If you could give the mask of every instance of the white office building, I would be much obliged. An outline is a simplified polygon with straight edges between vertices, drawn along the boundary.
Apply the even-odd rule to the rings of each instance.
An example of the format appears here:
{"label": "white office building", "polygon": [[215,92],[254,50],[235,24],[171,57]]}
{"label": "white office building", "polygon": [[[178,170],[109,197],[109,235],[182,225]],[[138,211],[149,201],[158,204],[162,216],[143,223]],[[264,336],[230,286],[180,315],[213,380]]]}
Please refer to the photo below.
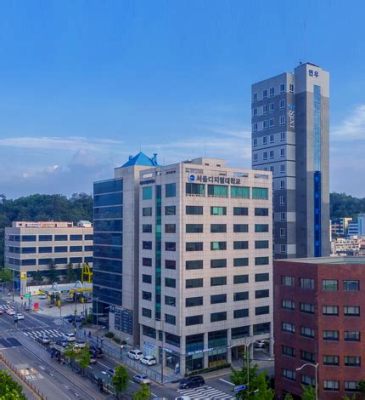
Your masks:
{"label": "white office building", "polygon": [[238,357],[243,346],[260,339],[270,339],[272,334],[272,172],[232,168],[226,167],[224,160],[201,158],[161,167],[154,167],[140,171],[139,218],[139,305],[140,345],[143,352],[163,360],[163,368],[182,373],[229,363],[233,357]]}

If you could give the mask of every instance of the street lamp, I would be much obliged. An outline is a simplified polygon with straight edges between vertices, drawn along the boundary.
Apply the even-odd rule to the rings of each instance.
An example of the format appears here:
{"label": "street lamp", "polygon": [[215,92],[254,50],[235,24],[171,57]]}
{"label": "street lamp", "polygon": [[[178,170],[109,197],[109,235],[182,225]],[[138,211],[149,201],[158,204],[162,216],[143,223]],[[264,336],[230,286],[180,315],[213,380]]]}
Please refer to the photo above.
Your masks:
{"label": "street lamp", "polygon": [[318,395],[318,371],[319,363],[314,364],[312,363],[306,363],[301,366],[297,368],[296,367],[296,371],[299,371],[303,369],[304,367],[309,366],[313,367],[315,370],[315,399],[318,400],[319,400]]}

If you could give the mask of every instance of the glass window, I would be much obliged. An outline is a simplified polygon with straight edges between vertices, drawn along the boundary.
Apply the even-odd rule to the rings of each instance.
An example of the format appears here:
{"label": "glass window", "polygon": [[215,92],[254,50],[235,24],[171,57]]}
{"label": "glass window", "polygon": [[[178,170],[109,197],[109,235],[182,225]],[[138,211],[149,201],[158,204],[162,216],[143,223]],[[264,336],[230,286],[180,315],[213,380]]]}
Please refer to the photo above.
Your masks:
{"label": "glass window", "polygon": [[339,365],[339,356],[335,355],[324,355],[323,358],[323,364],[326,365]]}
{"label": "glass window", "polygon": [[[82,257],[70,257],[69,262],[72,263],[79,264],[77,263],[82,263]],[[59,260],[64,260],[64,263],[67,263],[67,258],[63,258],[61,259],[57,259],[54,261]]]}
{"label": "glass window", "polygon": [[249,292],[247,291],[243,292],[238,292],[234,293],[233,298],[234,301],[241,301],[248,300],[249,298]]}
{"label": "glass window", "polygon": [[199,306],[203,305],[203,297],[201,296],[196,297],[186,298],[185,301],[186,307],[190,307]]}
{"label": "glass window", "polygon": [[225,224],[211,224],[210,229],[211,233],[225,233],[227,230],[227,225]]}
{"label": "glass window", "polygon": [[152,277],[151,275],[143,274],[142,275],[142,282],[150,284],[152,283]]}
{"label": "glass window", "polygon": [[258,233],[262,233],[269,232],[269,225],[267,224],[255,224],[255,232]]}
{"label": "glass window", "polygon": [[333,380],[324,380],[323,382],[323,386],[324,390],[333,391],[338,391],[339,389],[339,381]]}
{"label": "glass window", "polygon": [[235,258],[234,257],[233,262],[234,267],[244,267],[249,265],[249,259],[247,258]]}
{"label": "glass window", "polygon": [[233,232],[236,233],[247,233],[249,230],[248,224],[234,224],[233,227]]}
{"label": "glass window", "polygon": [[[67,264],[68,260],[66,257],[62,257],[60,258],[56,258],[55,257],[54,262],[57,266],[57,264]],[[79,261],[72,261],[73,258],[70,258],[70,262],[74,263],[75,262],[75,263],[80,262],[82,262],[82,258],[81,257],[77,257],[76,256],[77,260],[81,260]]]}
{"label": "glass window", "polygon": [[226,242],[222,241],[213,241],[215,242],[211,242],[210,247],[212,251],[217,250],[226,250]]}
{"label": "glass window", "polygon": [[186,206],[186,214],[189,215],[203,215],[203,206]]}
{"label": "glass window", "polygon": [[120,205],[123,203],[123,196],[122,192],[118,193],[112,193],[100,195],[95,195],[94,198],[94,207]]}
{"label": "glass window", "polygon": [[176,298],[171,296],[165,296],[165,305],[174,306],[175,308],[176,304]]}
{"label": "glass window", "polygon": [[283,286],[294,286],[295,284],[295,278],[290,276],[281,276],[281,282]]}
{"label": "glass window", "polygon": [[[23,254],[31,254],[36,253],[36,248],[34,247],[24,247],[21,249]],[[66,248],[67,250],[67,247]]]}
{"label": "glass window", "polygon": [[165,197],[176,197],[176,183],[165,184]]}
{"label": "glass window", "polygon": [[39,235],[39,241],[52,241],[52,235]]}
{"label": "glass window", "polygon": [[218,277],[212,277],[210,278],[210,282],[211,286],[215,286],[226,285],[227,283],[227,277],[225,276],[222,276]]}
{"label": "glass window", "polygon": [[255,249],[268,249],[269,247],[269,241],[267,240],[256,240],[255,243]]}
{"label": "glass window", "polygon": [[255,208],[255,216],[267,216],[269,215],[269,211],[268,208]]}
{"label": "glass window", "polygon": [[122,191],[123,187],[122,180],[118,180],[114,179],[113,180],[109,180],[101,182],[98,182],[94,183],[94,194],[97,194],[111,192]]}
{"label": "glass window", "polygon": [[323,336],[323,340],[329,340],[338,341],[339,339],[339,331],[335,330],[324,330],[322,334]]}
{"label": "glass window", "polygon": [[268,200],[268,188],[264,188],[254,187],[252,189],[252,199],[264,200]]}
{"label": "glass window", "polygon": [[152,198],[152,186],[147,186],[142,188],[142,199],[145,200],[151,200]]}
{"label": "glass window", "polygon": [[227,299],[227,295],[225,294],[218,294],[216,295],[211,295],[210,298],[210,303],[213,304],[226,303]]}
{"label": "glass window", "polygon": [[145,266],[151,267],[152,265],[152,260],[151,258],[147,258],[143,257],[142,260],[142,265]]}
{"label": "glass window", "polygon": [[343,283],[344,291],[359,291],[360,289],[360,284],[359,280],[344,280]]}
{"label": "glass window", "polygon": [[203,269],[203,260],[188,260],[190,261],[186,261],[185,267],[186,265],[186,270]]}
{"label": "glass window", "polygon": [[186,242],[186,251],[203,251],[203,242]]}
{"label": "glass window", "polygon": [[87,234],[84,236],[84,240],[93,240],[93,234]]}
{"label": "glass window", "polygon": [[314,312],[314,304],[308,303],[300,303],[300,311],[303,312],[313,314]]}
{"label": "glass window", "polygon": [[210,317],[210,321],[213,322],[223,321],[227,319],[227,314],[224,310],[224,312],[219,312],[211,313]]}
{"label": "glass window", "polygon": [[165,278],[165,287],[176,288],[176,279],[170,278]]}
{"label": "glass window", "polygon": [[146,250],[152,250],[152,241],[143,241],[142,244],[142,248]]}
{"label": "glass window", "polygon": [[269,297],[269,290],[267,289],[264,289],[260,290],[256,290],[255,293],[255,297],[256,299],[261,298],[265,298]]}
{"label": "glass window", "polygon": [[236,186],[232,186],[230,187],[231,191],[231,198],[235,198],[248,199],[250,198],[250,188],[248,187]]}
{"label": "glass window", "polygon": [[21,241],[25,242],[29,242],[36,241],[36,235],[22,235],[21,237]]}
{"label": "glass window", "polygon": [[196,278],[192,279],[186,279],[186,288],[196,288],[203,287],[203,278]]}
{"label": "glass window", "polygon": [[291,333],[295,333],[295,325],[291,323],[287,322],[282,322],[281,327],[282,331]]}
{"label": "glass window", "polygon": [[21,265],[24,266],[31,266],[36,265],[36,260],[34,259],[23,259],[25,260],[21,260]]}
{"label": "glass window", "polygon": [[165,206],[165,215],[176,215],[176,206]]}
{"label": "glass window", "polygon": [[190,183],[186,183],[186,195],[191,196],[195,196],[204,197],[205,195],[205,186],[204,184]]}
{"label": "glass window", "polygon": [[196,315],[198,316],[194,316],[186,317],[185,325],[188,326],[195,325],[199,325],[203,323],[203,315]]}
{"label": "glass window", "polygon": [[213,268],[226,268],[227,266],[227,260],[225,259],[214,259],[210,260],[210,267]]}
{"label": "glass window", "polygon": [[145,233],[152,233],[152,225],[150,224],[143,224],[142,227],[142,232]]}
{"label": "glass window", "polygon": [[295,308],[295,302],[293,300],[287,299],[282,299],[282,308],[290,310],[294,310]]}
{"label": "glass window", "polygon": [[55,241],[67,241],[68,239],[68,235],[55,235]]}
{"label": "glass window", "polygon": [[344,306],[344,315],[347,316],[360,316],[360,307],[358,306]]}
{"label": "glass window", "polygon": [[314,289],[314,279],[306,278],[300,278],[299,283],[300,281],[300,287],[303,289]]}
{"label": "glass window", "polygon": [[168,269],[175,270],[176,268],[176,261],[174,260],[165,260],[165,268]]}
{"label": "glass window", "polygon": [[236,339],[250,336],[250,326],[239,326],[241,327],[233,328],[231,330],[231,335],[232,339]]}
{"label": "glass window", "polygon": [[56,246],[54,249],[55,252],[58,253],[62,252],[66,252],[68,251],[68,247],[66,246]]}
{"label": "glass window", "polygon": [[344,381],[344,385],[345,391],[358,391],[358,381]]}
{"label": "glass window", "polygon": [[344,340],[347,341],[360,341],[360,332],[358,331],[345,331],[344,334]]}
{"label": "glass window", "polygon": [[282,345],[282,354],[286,356],[293,357],[295,357],[295,349],[292,347],[284,345]]}
{"label": "glass window", "polygon": [[268,265],[269,263],[269,257],[255,257],[255,263],[256,267],[258,265]]}
{"label": "glass window", "polygon": [[254,324],[253,327],[253,335],[255,335],[266,334],[266,333],[270,334],[271,330],[271,326],[270,322],[267,322],[265,323]]}
{"label": "glass window", "polygon": [[269,273],[258,273],[260,274],[255,274],[255,282],[258,282],[269,281]]}
{"label": "glass window", "polygon": [[52,247],[39,247],[38,249],[39,253],[51,253],[52,251]]}
{"label": "glass window", "polygon": [[150,318],[152,317],[152,313],[150,309],[142,308],[142,316],[145,317]]}
{"label": "glass window", "polygon": [[142,208],[142,215],[145,216],[152,216],[152,207],[146,207]]}
{"label": "glass window", "polygon": [[338,289],[338,281],[336,280],[332,280],[324,279],[326,280],[322,280],[322,289],[325,291],[337,291]]}
{"label": "glass window", "polygon": [[186,224],[186,233],[203,233],[203,224]]}
{"label": "glass window", "polygon": [[300,329],[300,334],[305,337],[308,337],[313,338],[314,336],[314,329],[313,329],[309,327],[302,326]]}
{"label": "glass window", "polygon": [[172,325],[176,325],[176,317],[172,315],[168,314],[165,314],[165,322]]}
{"label": "glass window", "polygon": [[227,208],[225,207],[221,207],[215,206],[217,207],[212,207],[210,208],[211,212],[211,215],[218,215],[216,216],[226,215],[227,213]]}
{"label": "glass window", "polygon": [[255,308],[255,315],[264,315],[269,314],[270,310],[269,312],[269,306],[260,306]]}
{"label": "glass window", "polygon": [[239,284],[248,283],[249,281],[249,276],[247,275],[235,275],[233,278],[233,283],[235,284]]}
{"label": "glass window", "polygon": [[82,240],[82,235],[78,234],[71,234],[70,236],[70,240],[73,241],[78,241]]}
{"label": "glass window", "polygon": [[224,185],[208,185],[208,196],[211,197],[218,197],[227,198],[228,196],[228,186]]}
{"label": "glass window", "polygon": [[338,306],[325,305],[322,307],[322,311],[323,315],[338,315],[339,311]]}
{"label": "glass window", "polygon": [[247,241],[234,241],[233,245],[233,249],[236,250],[245,250],[249,248],[249,242]]}
{"label": "glass window", "polygon": [[165,242],[165,251],[176,251],[176,242]]}
{"label": "glass window", "polygon": [[243,318],[248,317],[249,315],[249,309],[241,309],[237,310],[234,310],[233,315],[234,319]]}
{"label": "glass window", "polygon": [[233,210],[233,215],[238,216],[248,216],[248,208],[246,207],[234,207]]}
{"label": "glass window", "polygon": [[174,224],[165,224],[165,233],[176,233],[176,225]]}

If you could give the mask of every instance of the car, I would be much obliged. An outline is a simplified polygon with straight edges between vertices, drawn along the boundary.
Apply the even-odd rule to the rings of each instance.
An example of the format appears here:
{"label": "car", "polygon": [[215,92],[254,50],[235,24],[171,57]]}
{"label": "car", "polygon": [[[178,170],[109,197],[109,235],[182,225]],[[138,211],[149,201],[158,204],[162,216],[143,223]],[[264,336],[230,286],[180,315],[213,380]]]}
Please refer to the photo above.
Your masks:
{"label": "car", "polygon": [[199,375],[194,375],[196,376],[192,376],[185,378],[183,378],[179,383],[179,389],[186,389],[199,387],[205,385],[205,382],[203,377]]}
{"label": "car", "polygon": [[81,340],[76,340],[74,346],[74,348],[85,348],[86,346],[86,342]]}
{"label": "car", "polygon": [[150,366],[158,364],[157,363],[157,361],[155,357],[153,356],[144,356],[140,358],[140,361],[142,364]]}
{"label": "car", "polygon": [[42,344],[46,344],[44,345],[50,344],[50,338],[47,336],[40,336],[42,337],[37,338],[38,342]]}
{"label": "car", "polygon": [[104,357],[103,356],[103,352],[101,348],[99,347],[97,347],[93,345],[90,346],[90,351],[92,351],[94,356],[98,358]]}
{"label": "car", "polygon": [[14,309],[10,308],[8,308],[6,312],[8,314],[6,315],[13,316],[16,314],[16,313]]}
{"label": "car", "polygon": [[137,349],[133,349],[133,350],[128,351],[127,356],[131,359],[138,360],[142,358],[143,356],[143,354],[141,350]]}
{"label": "car", "polygon": [[42,294],[38,296],[38,299],[43,300],[45,300],[49,297],[45,294]]}
{"label": "car", "polygon": [[151,380],[149,379],[147,375],[137,374],[138,375],[134,375],[132,379],[133,379],[134,382],[141,384],[151,384]]}
{"label": "car", "polygon": [[64,347],[68,346],[69,342],[64,338],[65,339],[60,339],[56,341],[56,345]]}
{"label": "car", "polygon": [[24,320],[24,315],[20,313],[15,313],[13,319],[14,317],[14,321]]}
{"label": "car", "polygon": [[76,341],[76,337],[75,337],[74,333],[67,333],[63,335],[65,336],[64,337],[66,341],[70,342],[74,342]]}
{"label": "car", "polygon": [[255,348],[263,348],[267,345],[267,341],[265,340],[259,340],[255,342],[254,345]]}
{"label": "car", "polygon": [[111,375],[109,376],[114,376],[115,372],[115,370],[111,368],[110,368],[106,370],[107,374]]}

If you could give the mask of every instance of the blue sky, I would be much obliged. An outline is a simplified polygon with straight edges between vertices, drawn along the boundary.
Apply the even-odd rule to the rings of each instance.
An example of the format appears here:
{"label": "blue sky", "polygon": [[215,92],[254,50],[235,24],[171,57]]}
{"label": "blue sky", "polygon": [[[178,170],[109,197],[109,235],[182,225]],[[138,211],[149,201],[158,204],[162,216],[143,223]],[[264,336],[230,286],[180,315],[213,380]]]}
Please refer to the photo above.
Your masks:
{"label": "blue sky", "polygon": [[142,150],[148,154],[157,153],[161,164],[201,155],[228,158],[233,166],[250,167],[250,87],[251,83],[285,71],[291,71],[301,61],[311,61],[331,72],[331,190],[365,197],[365,176],[361,163],[365,152],[365,30],[363,19],[365,3],[361,1],[318,0],[288,1],[205,1],[201,0],[93,1],[24,1],[2,2],[0,12],[0,176],[0,193],[13,197],[34,193],[55,193],[92,192],[92,181],[112,177],[114,167],[123,164],[128,156]]}

